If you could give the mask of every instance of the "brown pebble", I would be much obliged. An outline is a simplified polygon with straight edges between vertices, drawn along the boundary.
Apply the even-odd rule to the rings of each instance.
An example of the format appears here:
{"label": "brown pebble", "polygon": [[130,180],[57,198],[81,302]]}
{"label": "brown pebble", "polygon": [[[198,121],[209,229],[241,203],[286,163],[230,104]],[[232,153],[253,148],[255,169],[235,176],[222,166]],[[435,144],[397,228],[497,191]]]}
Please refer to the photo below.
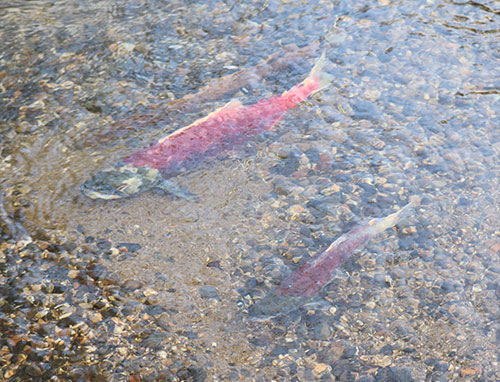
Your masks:
{"label": "brown pebble", "polygon": [[68,271],[68,277],[72,278],[73,279],[77,277],[78,277],[78,276],[80,272],[79,270],[72,270]]}
{"label": "brown pebble", "polygon": [[41,250],[44,250],[48,248],[49,246],[49,244],[45,242],[39,242],[38,245]]}
{"label": "brown pebble", "polygon": [[91,312],[90,320],[94,323],[98,323],[98,322],[102,321],[102,315],[98,312]]}
{"label": "brown pebble", "polygon": [[477,368],[464,368],[460,370],[460,374],[462,377],[467,376],[474,375],[480,370]]}
{"label": "brown pebble", "polygon": [[4,374],[4,378],[8,379],[12,377],[15,373],[15,369],[13,368],[6,370]]}
{"label": "brown pebble", "polygon": [[328,369],[331,368],[328,364],[322,363],[316,363],[313,369],[314,374],[318,377]]}
{"label": "brown pebble", "polygon": [[330,345],[328,353],[329,353],[333,362],[334,362],[338,361],[341,357],[345,349],[344,345],[339,342],[335,342]]}

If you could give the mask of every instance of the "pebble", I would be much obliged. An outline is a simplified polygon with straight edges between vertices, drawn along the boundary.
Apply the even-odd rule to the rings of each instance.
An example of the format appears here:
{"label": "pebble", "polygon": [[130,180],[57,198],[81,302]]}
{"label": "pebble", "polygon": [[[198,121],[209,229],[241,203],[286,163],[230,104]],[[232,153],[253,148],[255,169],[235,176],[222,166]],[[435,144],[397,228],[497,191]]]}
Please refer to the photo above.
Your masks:
{"label": "pebble", "polygon": [[218,299],[220,298],[219,294],[216,288],[212,286],[204,286],[199,289],[200,297],[203,299],[210,299],[208,298]]}
{"label": "pebble", "polygon": [[[6,242],[0,244],[0,278],[14,276],[15,283],[0,283],[0,318],[3,330],[0,338],[6,345],[1,352],[3,362],[1,375],[5,378],[19,380],[49,380],[57,376],[57,380],[107,380],[111,373],[121,374],[126,370],[126,375],[141,375],[141,380],[161,380],[159,374],[167,372],[163,365],[164,359],[158,356],[139,340],[142,331],[151,330],[160,335],[166,332],[164,328],[156,325],[151,319],[151,315],[164,314],[161,306],[145,305],[127,294],[127,289],[118,285],[115,277],[98,261],[106,249],[95,247],[95,252],[87,252],[79,245],[65,241],[59,242],[40,241],[42,250],[35,239],[29,246],[10,245]],[[182,363],[170,368],[174,372],[180,372],[193,365],[189,366]],[[142,286],[130,280],[123,283],[134,290]],[[148,287],[144,293],[153,297],[157,292]],[[171,345],[163,344],[163,350],[170,352]],[[14,360],[22,363],[22,367],[9,363]],[[177,338],[175,342],[183,347],[182,339]],[[173,374],[169,371],[167,380],[173,380]],[[37,271],[32,267],[35,261],[37,265]],[[197,375],[204,375],[201,368]],[[140,359],[140,366],[135,362]],[[104,359],[107,366],[103,367]]]}
{"label": "pebble", "polygon": [[345,347],[343,352],[342,357],[343,358],[347,359],[352,358],[357,354],[358,354],[358,350],[357,347],[353,346],[349,346]]}
{"label": "pebble", "polygon": [[39,377],[43,375],[44,373],[41,368],[37,366],[38,365],[31,363],[29,363],[25,365],[24,370],[25,373],[32,377]]}
{"label": "pebble", "polygon": [[390,344],[385,344],[381,349],[381,354],[386,355],[392,355],[393,353],[394,347]]}
{"label": "pebble", "polygon": [[292,153],[289,154],[291,155],[289,155],[285,158],[278,164],[272,168],[275,173],[282,175],[286,177],[289,177],[300,168],[300,159],[296,154]]}
{"label": "pebble", "polygon": [[373,376],[369,375],[364,375],[357,379],[356,378],[356,382],[374,382],[375,380],[375,378]]}
{"label": "pebble", "polygon": [[461,369],[460,370],[460,375],[461,377],[470,376],[477,374],[479,371],[479,369],[477,368],[463,368]]}
{"label": "pebble", "polygon": [[407,340],[414,335],[414,332],[411,326],[406,322],[402,320],[396,320],[393,324],[394,329],[396,334],[400,337],[405,340]]}
{"label": "pebble", "polygon": [[[39,254],[31,248],[0,261],[0,321],[3,329],[2,377],[11,380],[160,380],[281,380],[402,381],[419,380],[499,379],[497,326],[500,297],[499,274],[492,272],[498,253],[485,249],[485,239],[495,238],[499,147],[496,123],[500,102],[495,91],[500,44],[482,34],[496,15],[484,7],[447,2],[421,4],[383,0],[345,12],[348,2],[239,2],[230,6],[218,0],[211,2],[191,2],[187,8],[159,2],[152,13],[140,1],[127,8],[112,8],[105,20],[61,6],[43,7],[35,2],[28,7],[8,8],[2,14],[5,52],[0,73],[0,88],[6,106],[0,110],[0,120],[7,122],[0,151],[8,166],[6,183],[28,180],[31,188],[14,205],[30,219],[56,220],[61,209],[65,219],[76,214],[81,205],[116,213],[122,208],[130,212],[139,199],[110,203],[79,200],[78,177],[101,162],[79,161],[79,152],[93,152],[97,161],[115,154],[131,140],[137,145],[141,126],[112,142],[98,143],[95,134],[121,114],[127,115],[132,107],[147,111],[149,100],[193,93],[211,79],[253,64],[290,41],[300,46],[319,39],[326,53],[334,83],[285,116],[274,132],[258,141],[258,155],[245,162],[245,172],[258,165],[265,177],[249,177],[249,184],[273,184],[273,192],[260,198],[259,191],[249,196],[265,211],[234,236],[246,243],[246,234],[265,245],[248,256],[245,249],[224,263],[224,272],[205,268],[198,282],[199,293],[209,277],[228,277],[241,287],[249,277],[260,280],[252,287],[264,295],[286,274],[328,241],[369,216],[382,216],[415,194],[427,195],[410,222],[417,231],[407,235],[401,225],[383,234],[339,268],[325,295],[332,308],[323,312],[327,318],[309,322],[305,317],[322,310],[316,307],[302,308],[287,316],[245,326],[246,299],[221,305],[181,306],[182,285],[165,297],[144,285],[115,279],[97,265],[101,255],[119,265],[118,252],[135,253],[141,245],[125,246],[95,237],[86,247],[67,249],[65,254],[49,240]],[[303,80],[314,59],[310,57],[275,74],[256,79],[238,95],[247,104]],[[211,348],[212,338],[204,338],[206,347],[195,347],[195,338],[183,343],[180,327],[192,330],[224,322],[227,312],[243,319],[241,343],[231,343],[232,335],[218,341],[217,351]],[[170,326],[154,351],[140,341],[163,329],[146,319],[161,310],[153,305],[159,297],[196,318],[201,308],[204,319],[186,323],[171,313]],[[282,247],[283,232],[295,234],[287,246],[304,245],[299,251],[280,251],[283,268],[260,265],[256,257]],[[122,221],[132,241],[147,228],[147,210],[142,221]],[[180,119],[203,115],[217,104],[202,102],[199,110],[188,110]],[[268,338],[257,350],[242,335],[252,332]],[[276,367],[270,366],[271,350],[286,341],[288,352],[275,357]],[[428,367],[422,361],[432,357],[450,368],[449,375],[434,364]],[[306,201],[332,195],[325,209]],[[49,175],[51,167],[65,175],[63,185]],[[360,355],[339,359],[347,347],[357,348]],[[226,257],[236,247],[230,240],[219,248]],[[81,151],[80,138],[94,138],[93,146]],[[401,23],[400,14],[415,15],[415,23]],[[55,364],[34,361],[56,354]],[[231,202],[222,212],[238,212],[239,207]],[[215,289],[226,297],[226,280]],[[238,223],[243,228],[250,220],[241,213]],[[48,339],[57,339],[60,350],[57,354]],[[433,258],[433,248],[441,248],[444,256]],[[213,169],[224,167],[229,162],[216,160]],[[330,346],[341,341],[340,356]],[[48,377],[47,370],[56,370],[62,374]],[[77,324],[81,338],[70,333]],[[206,359],[206,371],[196,364]],[[403,265],[405,276],[393,269]],[[43,375],[28,367],[35,363]],[[16,343],[9,330],[22,339]],[[54,308],[67,303],[71,309]],[[309,211],[313,218],[301,219]],[[203,231],[204,223],[193,228]]]}
{"label": "pebble", "polygon": [[320,323],[315,326],[314,325],[314,330],[313,335],[316,340],[326,340],[330,338],[332,334],[332,331],[330,325],[326,322],[320,322]]}
{"label": "pebble", "polygon": [[385,286],[389,277],[389,276],[383,273],[376,273],[373,277],[374,284],[383,285]]}
{"label": "pebble", "polygon": [[70,270],[68,273],[68,277],[69,277],[73,279],[77,277],[78,277],[78,276],[80,272],[79,270]]}
{"label": "pebble", "polygon": [[378,355],[379,356],[375,356],[371,359],[371,363],[375,366],[382,367],[386,367],[391,365],[392,364],[392,360],[390,356],[386,355],[382,356]]}
{"label": "pebble", "polygon": [[288,353],[288,348],[282,345],[277,344],[273,346],[270,353],[274,356],[284,355]]}
{"label": "pebble", "polygon": [[327,371],[331,370],[331,366],[328,365],[324,363],[316,363],[313,368],[313,372],[316,378],[318,378],[324,373]]}
{"label": "pebble", "polygon": [[292,152],[293,151],[289,148],[285,147],[280,147],[277,153],[277,156],[282,159],[284,159],[288,157]]}
{"label": "pebble", "polygon": [[158,293],[157,291],[153,289],[148,287],[149,288],[145,288],[143,291],[144,296],[148,297],[157,295]]}
{"label": "pebble", "polygon": [[376,303],[372,301],[370,301],[365,304],[365,305],[368,309],[372,310],[375,309],[376,305]]}
{"label": "pebble", "polygon": [[140,244],[134,243],[125,243],[121,242],[123,243],[118,243],[117,242],[116,247],[122,251],[131,252],[135,252],[141,249],[142,248]]}
{"label": "pebble", "polygon": [[360,120],[365,119],[367,120],[378,121],[380,114],[378,107],[373,103],[368,101],[358,100],[352,103],[353,111],[353,116],[352,114],[353,119]]}
{"label": "pebble", "polygon": [[288,212],[293,215],[298,215],[302,214],[307,211],[306,210],[302,205],[297,204],[295,205],[291,205],[293,206],[289,207]]}
{"label": "pebble", "polygon": [[274,183],[274,189],[277,194],[286,196],[293,192],[293,191],[295,187],[292,183],[281,180],[279,180]]}
{"label": "pebble", "polygon": [[330,134],[329,133],[331,139],[335,142],[339,144],[342,144],[347,141],[348,137],[349,137],[345,131],[341,129],[333,129]]}
{"label": "pebble", "polygon": [[403,367],[399,369],[395,367],[383,367],[377,371],[375,377],[375,381],[380,382],[415,382],[412,376],[409,368]]}
{"label": "pebble", "polygon": [[321,193],[326,196],[327,196],[340,192],[341,189],[340,188],[337,184],[334,184],[329,187],[322,190]]}
{"label": "pebble", "polygon": [[105,240],[100,240],[96,241],[96,244],[99,249],[105,251],[109,250],[111,247],[111,243],[109,241]]}

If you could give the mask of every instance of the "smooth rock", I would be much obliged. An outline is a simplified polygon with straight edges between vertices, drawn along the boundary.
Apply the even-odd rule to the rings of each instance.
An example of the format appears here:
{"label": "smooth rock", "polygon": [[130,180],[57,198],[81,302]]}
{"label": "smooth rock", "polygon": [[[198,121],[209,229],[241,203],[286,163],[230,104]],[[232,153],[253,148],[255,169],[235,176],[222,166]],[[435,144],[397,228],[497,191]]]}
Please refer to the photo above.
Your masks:
{"label": "smooth rock", "polygon": [[216,288],[212,286],[204,286],[200,288],[200,297],[204,299],[214,298],[215,299],[220,299],[219,294]]}

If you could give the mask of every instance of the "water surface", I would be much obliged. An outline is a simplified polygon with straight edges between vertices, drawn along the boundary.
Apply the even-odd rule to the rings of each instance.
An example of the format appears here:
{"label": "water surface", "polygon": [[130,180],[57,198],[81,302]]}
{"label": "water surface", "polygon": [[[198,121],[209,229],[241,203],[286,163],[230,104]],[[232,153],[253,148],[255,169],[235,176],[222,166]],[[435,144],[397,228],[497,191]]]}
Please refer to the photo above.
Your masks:
{"label": "water surface", "polygon": [[[88,235],[112,241],[139,243],[143,248],[133,258],[111,257],[108,262],[124,279],[137,279],[159,292],[159,302],[172,310],[177,329],[197,334],[191,340],[198,364],[209,370],[209,380],[356,380],[405,380],[468,380],[499,380],[500,296],[499,224],[500,84],[500,9],[497,2],[407,1],[354,2],[349,0],[297,2],[271,0],[229,4],[222,1],[188,2],[135,1],[124,6],[112,1],[19,2],[3,7],[0,26],[0,181],[11,203],[31,226],[62,230],[82,241]],[[78,186],[95,172],[170,131],[186,125],[236,97],[246,104],[286,90],[305,78],[315,59],[305,59],[224,97],[176,115],[165,123],[118,128],[113,122],[193,93],[213,79],[257,64],[290,43],[302,47],[318,41],[331,63],[334,84],[289,113],[275,130],[217,160],[181,174],[176,180],[201,198],[197,204],[152,193],[114,203],[84,199]],[[408,223],[380,236],[334,274],[333,281],[317,296],[320,302],[266,322],[247,322],[246,309],[300,264],[355,224],[373,216],[382,217],[405,205],[412,194],[422,196],[422,203]],[[206,285],[217,288],[218,298],[200,298],[200,292]]]}

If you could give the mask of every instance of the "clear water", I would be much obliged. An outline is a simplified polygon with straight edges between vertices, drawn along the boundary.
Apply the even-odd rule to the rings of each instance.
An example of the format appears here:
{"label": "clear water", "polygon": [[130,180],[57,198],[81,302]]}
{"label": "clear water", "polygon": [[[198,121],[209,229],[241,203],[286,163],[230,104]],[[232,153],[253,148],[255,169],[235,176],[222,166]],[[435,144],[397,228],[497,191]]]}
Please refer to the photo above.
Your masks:
{"label": "clear water", "polygon": [[[136,278],[160,292],[161,304],[178,310],[173,318],[181,328],[199,333],[191,343],[211,379],[301,380],[370,377],[388,365],[419,380],[445,374],[451,380],[470,379],[500,380],[500,369],[497,351],[500,334],[499,239],[500,99],[500,8],[498,2],[408,1],[270,1],[246,2],[137,1],[122,5],[112,1],[19,2],[0,7],[0,181],[14,207],[24,214],[29,225],[65,231],[79,240],[78,225],[87,233],[116,243],[125,241],[142,244],[138,257],[108,260],[123,278]],[[289,43],[304,46],[318,41],[325,51],[335,83],[287,115],[274,131],[219,159],[182,174],[174,179],[201,198],[197,204],[152,193],[117,202],[90,201],[80,194],[79,185],[92,174],[168,132],[187,125],[236,97],[246,104],[286,90],[304,79],[315,60],[307,58],[221,99],[203,103],[163,123],[128,127],[111,123],[193,93],[213,79],[257,64]],[[404,204],[412,194],[422,196],[422,203],[408,223],[383,234],[336,271],[316,303],[269,322],[249,322],[245,309],[298,265],[365,218],[385,216]],[[220,299],[200,299],[200,287],[216,286]],[[212,261],[220,261],[220,268],[206,266]]]}

